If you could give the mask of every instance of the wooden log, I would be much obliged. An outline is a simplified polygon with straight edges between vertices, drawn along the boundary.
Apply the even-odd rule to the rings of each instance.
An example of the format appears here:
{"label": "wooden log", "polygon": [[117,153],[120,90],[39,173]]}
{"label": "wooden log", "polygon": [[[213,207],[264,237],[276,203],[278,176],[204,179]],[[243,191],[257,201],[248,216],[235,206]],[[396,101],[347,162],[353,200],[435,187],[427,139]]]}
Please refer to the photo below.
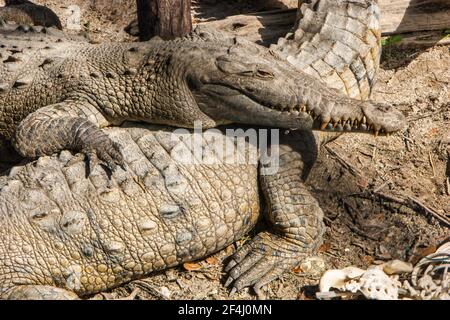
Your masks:
{"label": "wooden log", "polygon": [[173,39],[189,33],[192,29],[192,25],[190,5],[190,0],[137,0],[137,6],[139,30],[139,36],[141,41],[145,41],[150,39],[156,35],[166,40]]}
{"label": "wooden log", "polygon": [[[384,34],[399,33],[422,31],[441,30],[450,28],[450,0],[378,0],[381,12],[381,21],[382,29]],[[297,1],[291,0],[277,0],[285,5],[286,8],[298,8]],[[301,0],[298,2],[305,2]]]}
{"label": "wooden log", "polygon": [[[409,32],[450,29],[450,0],[380,0],[382,29],[384,35]],[[230,31],[238,35],[246,37],[253,41],[266,45],[273,43],[281,36],[285,35],[294,26],[296,18],[296,9],[285,9],[273,11],[263,12],[252,14],[231,16],[223,20],[203,22],[219,29]]]}
{"label": "wooden log", "polygon": [[379,0],[382,20],[381,19],[383,33],[389,34],[396,33],[402,33],[420,31],[442,30],[445,29],[450,28],[450,0]]}
{"label": "wooden log", "polygon": [[394,41],[393,45],[402,47],[406,47],[410,48],[415,47],[429,47],[437,45],[450,45],[450,35],[445,36],[441,32],[435,31],[426,31],[424,32],[417,32],[402,34],[398,41]]}
{"label": "wooden log", "polygon": [[278,38],[285,36],[288,31],[292,28],[295,22],[297,13],[296,10],[276,10],[247,15],[235,15],[222,20],[203,22],[198,24],[206,24],[214,28],[230,32],[237,35],[244,37],[254,42],[266,45],[276,42]]}

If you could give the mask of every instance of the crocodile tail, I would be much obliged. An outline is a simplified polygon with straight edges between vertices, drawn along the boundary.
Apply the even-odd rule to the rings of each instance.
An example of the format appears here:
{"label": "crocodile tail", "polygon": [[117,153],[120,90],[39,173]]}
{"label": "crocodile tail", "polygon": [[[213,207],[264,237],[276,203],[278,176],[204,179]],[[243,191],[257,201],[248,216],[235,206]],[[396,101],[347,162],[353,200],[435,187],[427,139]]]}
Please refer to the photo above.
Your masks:
{"label": "crocodile tail", "polygon": [[300,69],[324,81],[328,86],[339,90],[353,98],[365,100],[370,96],[379,67],[381,48],[381,30],[379,18],[379,8],[376,0],[310,0],[304,1],[300,0],[296,25],[292,32],[288,34],[284,38],[280,38],[277,44],[272,45],[271,49],[277,52],[291,63]]}

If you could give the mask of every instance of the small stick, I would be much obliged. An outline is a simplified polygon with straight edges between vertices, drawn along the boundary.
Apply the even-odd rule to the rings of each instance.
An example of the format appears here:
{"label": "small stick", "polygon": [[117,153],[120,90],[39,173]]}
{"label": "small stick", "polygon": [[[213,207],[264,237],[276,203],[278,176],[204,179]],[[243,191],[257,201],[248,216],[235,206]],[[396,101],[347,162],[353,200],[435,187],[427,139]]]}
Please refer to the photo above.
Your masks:
{"label": "small stick", "polygon": [[408,200],[412,202],[417,206],[418,206],[427,213],[430,214],[437,219],[445,224],[449,227],[450,227],[450,219],[446,218],[448,217],[443,216],[434,210],[426,206],[416,198],[411,196],[408,196]]}
{"label": "small stick", "polygon": [[342,166],[346,168],[355,176],[362,176],[362,175],[359,170],[354,167],[344,159],[336,152],[328,146],[326,144],[325,148]]}
{"label": "small stick", "polygon": [[141,292],[141,289],[139,287],[135,287],[137,288],[134,288],[132,292],[126,297],[120,298],[117,300],[135,300],[136,296]]}
{"label": "small stick", "polygon": [[373,192],[373,194],[375,194],[389,201],[392,201],[402,205],[405,205],[409,207],[414,210],[415,209],[410,207],[420,207],[424,212],[430,214],[441,222],[449,227],[450,227],[450,219],[440,214],[434,210],[426,206],[416,198],[411,196],[407,196],[407,198],[405,198],[399,195],[394,196],[380,192]]}
{"label": "small stick", "polygon": [[375,163],[376,162],[377,148],[375,145],[372,153],[372,163]]}
{"label": "small stick", "polygon": [[383,189],[384,188],[391,183],[391,180],[388,180],[382,184],[378,187],[374,189],[374,192],[377,193]]}
{"label": "small stick", "polygon": [[434,163],[432,157],[431,152],[429,152],[429,161],[432,168],[433,173],[433,177],[437,176],[436,175],[436,173]]}
{"label": "small stick", "polygon": [[410,142],[412,143],[413,141],[405,135],[403,133],[403,137],[405,142],[406,148],[408,152],[411,152]]}
{"label": "small stick", "polygon": [[450,197],[450,179],[448,176],[446,179],[446,189],[447,195],[449,195]]}

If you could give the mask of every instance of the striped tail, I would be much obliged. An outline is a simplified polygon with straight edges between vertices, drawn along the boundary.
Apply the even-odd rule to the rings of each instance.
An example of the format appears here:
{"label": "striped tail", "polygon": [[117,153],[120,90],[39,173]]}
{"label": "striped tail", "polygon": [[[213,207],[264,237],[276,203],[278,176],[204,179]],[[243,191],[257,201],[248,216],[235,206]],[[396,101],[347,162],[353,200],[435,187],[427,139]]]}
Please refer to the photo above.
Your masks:
{"label": "striped tail", "polygon": [[340,90],[350,97],[357,99],[365,100],[369,98],[378,72],[381,49],[381,29],[379,19],[379,8],[375,0],[309,0],[305,1],[299,0],[299,6],[297,22],[293,32],[288,34],[285,38],[280,38],[276,45],[272,45],[271,49],[278,53],[296,67],[322,80],[330,87]]}

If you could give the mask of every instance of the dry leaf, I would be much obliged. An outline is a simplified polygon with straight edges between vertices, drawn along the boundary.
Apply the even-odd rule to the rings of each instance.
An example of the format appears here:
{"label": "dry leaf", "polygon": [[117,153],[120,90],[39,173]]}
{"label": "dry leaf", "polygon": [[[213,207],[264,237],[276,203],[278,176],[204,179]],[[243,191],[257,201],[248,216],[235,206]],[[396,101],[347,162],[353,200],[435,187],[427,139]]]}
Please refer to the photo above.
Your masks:
{"label": "dry leaf", "polygon": [[323,243],[319,248],[318,250],[319,254],[321,252],[328,252],[330,250],[331,246],[331,242],[327,242]]}
{"label": "dry leaf", "polygon": [[433,245],[428,247],[417,249],[417,252],[411,260],[412,263],[415,264],[425,257],[436,252],[437,248],[437,247]]}
{"label": "dry leaf", "polygon": [[437,247],[433,245],[434,246],[431,246],[424,248],[423,249],[419,251],[419,255],[421,255],[423,257],[427,256],[436,252],[437,248]]}
{"label": "dry leaf", "polygon": [[225,251],[228,256],[234,253],[234,249],[233,245],[229,245],[225,250]]}
{"label": "dry leaf", "polygon": [[196,263],[184,263],[183,265],[184,269],[186,269],[188,271],[194,271],[202,269],[202,266],[200,264]]}
{"label": "dry leaf", "polygon": [[297,273],[302,273],[304,272],[300,266],[295,267],[293,270],[292,268],[292,272]]}
{"label": "dry leaf", "polygon": [[429,138],[431,138],[439,133],[439,129],[437,128],[433,128],[431,129],[426,133],[426,137]]}
{"label": "dry leaf", "polygon": [[365,264],[365,265],[369,266],[373,264],[375,259],[371,256],[367,255],[365,255],[361,258],[362,260]]}
{"label": "dry leaf", "polygon": [[219,262],[217,258],[212,256],[211,256],[207,258],[206,257],[206,262],[211,265],[217,265]]}

